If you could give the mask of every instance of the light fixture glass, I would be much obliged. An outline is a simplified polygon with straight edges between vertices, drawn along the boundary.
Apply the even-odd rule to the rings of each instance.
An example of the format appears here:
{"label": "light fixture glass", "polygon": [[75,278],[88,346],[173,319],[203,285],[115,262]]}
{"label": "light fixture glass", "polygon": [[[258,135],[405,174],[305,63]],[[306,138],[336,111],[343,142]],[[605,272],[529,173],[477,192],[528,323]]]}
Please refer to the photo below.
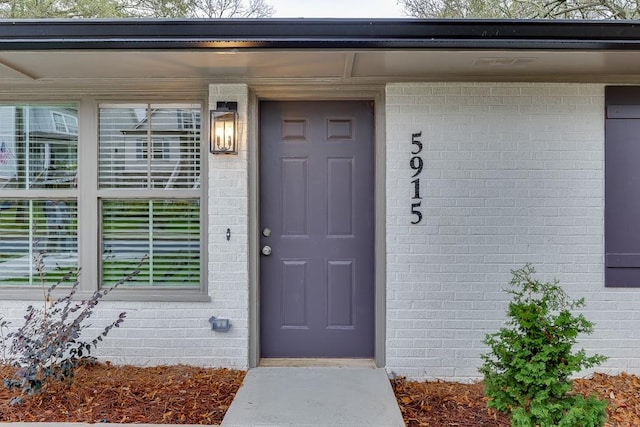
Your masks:
{"label": "light fixture glass", "polygon": [[210,152],[214,154],[237,154],[237,102],[218,102],[215,110],[210,111]]}

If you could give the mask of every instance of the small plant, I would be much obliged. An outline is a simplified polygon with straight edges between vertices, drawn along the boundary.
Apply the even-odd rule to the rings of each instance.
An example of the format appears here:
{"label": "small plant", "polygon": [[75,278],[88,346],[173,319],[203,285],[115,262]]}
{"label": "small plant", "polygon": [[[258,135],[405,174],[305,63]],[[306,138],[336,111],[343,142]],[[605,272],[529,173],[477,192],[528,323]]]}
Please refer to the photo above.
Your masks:
{"label": "small plant", "polygon": [[[117,319],[104,328],[99,335],[89,342],[81,339],[81,331],[87,327],[86,320],[93,314],[93,310],[101,299],[115,288],[132,278],[137,271],[117,282],[113,287],[96,291],[88,300],[79,300],[75,299],[79,284],[77,272],[69,271],[55,284],[44,291],[44,303],[40,309],[30,305],[26,311],[24,324],[17,330],[8,334],[6,339],[10,340],[9,353],[14,356],[14,362],[20,367],[14,378],[3,380],[7,388],[21,388],[22,395],[33,395],[42,391],[48,381],[58,381],[73,378],[74,370],[83,359],[89,357],[91,352],[113,328],[118,327],[125,319],[127,313],[121,312]],[[44,290],[43,253],[39,252],[34,257],[37,270]],[[60,285],[73,281],[65,296],[55,299],[52,294]],[[13,399],[12,403],[21,403],[21,396]]]}
{"label": "small plant", "polygon": [[594,325],[581,314],[573,314],[574,310],[584,306],[584,298],[572,302],[557,282],[543,283],[533,278],[536,269],[528,264],[521,269],[512,272],[511,288],[505,291],[513,296],[509,305],[507,326],[495,333],[486,335],[484,343],[488,345],[491,352],[482,356],[484,362],[480,370],[484,377],[485,395],[490,398],[486,406],[510,414],[513,427],[594,427],[603,425],[606,417],[606,403],[592,396],[587,398],[572,392],[572,383],[570,376],[575,372],[598,365],[607,359],[601,355],[587,356],[584,350],[571,352],[579,334],[592,332]]}

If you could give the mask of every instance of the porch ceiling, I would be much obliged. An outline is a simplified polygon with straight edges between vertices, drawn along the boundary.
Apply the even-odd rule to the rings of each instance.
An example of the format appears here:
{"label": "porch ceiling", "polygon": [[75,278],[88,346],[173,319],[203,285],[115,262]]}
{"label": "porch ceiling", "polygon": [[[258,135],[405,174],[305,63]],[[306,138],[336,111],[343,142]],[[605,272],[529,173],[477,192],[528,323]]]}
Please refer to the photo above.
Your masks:
{"label": "porch ceiling", "polygon": [[49,50],[45,51],[0,51],[0,83],[24,83],[38,81],[90,81],[108,79],[163,79],[233,81],[265,81],[284,82],[321,80],[372,83],[403,81],[471,80],[476,81],[573,81],[612,82],[637,81],[640,71],[640,52],[633,51],[503,50],[290,50],[246,51],[164,50]]}

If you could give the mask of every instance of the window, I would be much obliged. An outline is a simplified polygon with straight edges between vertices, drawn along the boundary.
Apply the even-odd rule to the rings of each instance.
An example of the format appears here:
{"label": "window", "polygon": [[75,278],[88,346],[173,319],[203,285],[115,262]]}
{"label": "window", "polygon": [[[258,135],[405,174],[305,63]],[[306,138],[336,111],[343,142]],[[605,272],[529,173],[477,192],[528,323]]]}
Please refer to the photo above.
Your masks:
{"label": "window", "polygon": [[605,91],[606,103],[605,142],[605,283],[607,287],[640,287],[640,170],[638,166],[640,159],[640,87],[607,87]]}
{"label": "window", "polygon": [[[163,139],[155,138],[151,141],[152,143],[152,151],[154,160],[166,160],[170,161],[170,153],[168,149],[170,145]],[[144,160],[148,158],[148,139],[138,139],[136,143],[136,158],[139,160]]]}
{"label": "window", "polygon": [[[167,296],[203,295],[202,250],[202,191],[200,187],[201,136],[200,125],[201,106],[197,104],[151,103],[143,104],[98,104],[97,111],[74,104],[0,104],[0,292],[8,287],[38,288],[40,281],[33,255],[42,252],[46,281],[55,282],[70,269],[80,268],[81,291],[91,292],[102,286],[109,286],[138,268],[141,272],[135,279],[124,283],[125,295],[162,298],[156,290],[161,288]],[[98,117],[98,129],[84,127],[79,110]],[[78,126],[86,138],[78,141]],[[94,144],[87,148],[81,144]]]}
{"label": "window", "polygon": [[69,114],[63,113],[56,111],[52,111],[51,113],[56,132],[68,134],[77,135],[78,124],[76,116]]}
{"label": "window", "polygon": [[145,286],[162,287],[166,286],[185,287],[198,287],[200,283],[200,215],[198,199],[184,199],[182,200],[102,200],[101,205],[103,250],[102,265],[103,279],[105,283],[114,283],[130,272],[136,270],[139,263],[141,272],[125,286]]}
{"label": "window", "polygon": [[78,137],[59,132],[55,118],[57,113],[61,112],[58,117],[71,116],[77,112],[77,105],[44,105],[6,104],[0,106],[0,285],[27,286],[39,285],[40,281],[33,252],[42,252],[42,267],[48,282],[55,282],[70,269],[77,267],[77,191],[76,186]]}
{"label": "window", "polygon": [[[124,284],[131,287],[200,287],[200,192],[199,187],[200,165],[200,126],[184,126],[184,117],[197,117],[201,111],[197,105],[130,104],[100,105],[99,164],[99,188],[105,190],[100,200],[101,254],[101,272],[104,283],[113,283],[141,263],[141,272],[135,280]],[[122,192],[123,188],[140,191],[136,192]],[[200,123],[193,119],[190,123]]]}

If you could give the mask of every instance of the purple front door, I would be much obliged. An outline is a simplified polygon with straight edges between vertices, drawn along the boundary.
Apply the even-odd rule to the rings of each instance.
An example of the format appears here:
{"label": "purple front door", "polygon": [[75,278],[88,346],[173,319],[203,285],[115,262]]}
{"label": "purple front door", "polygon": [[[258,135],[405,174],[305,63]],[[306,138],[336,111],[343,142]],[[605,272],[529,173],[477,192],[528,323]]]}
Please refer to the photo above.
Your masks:
{"label": "purple front door", "polygon": [[374,357],[374,146],[373,103],[366,101],[322,101],[318,102],[260,102],[260,241],[261,247],[260,288],[261,357]]}

